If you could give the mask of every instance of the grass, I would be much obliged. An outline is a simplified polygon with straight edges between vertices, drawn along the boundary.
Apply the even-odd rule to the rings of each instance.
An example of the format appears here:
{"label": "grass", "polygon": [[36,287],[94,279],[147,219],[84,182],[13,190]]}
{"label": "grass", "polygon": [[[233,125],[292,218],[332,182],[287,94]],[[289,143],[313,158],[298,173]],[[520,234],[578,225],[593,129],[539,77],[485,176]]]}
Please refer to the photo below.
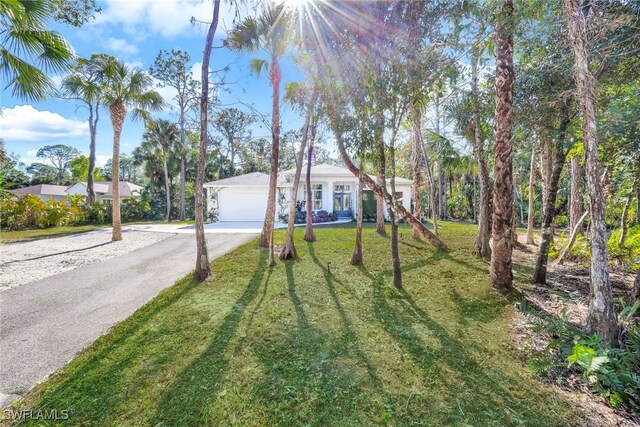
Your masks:
{"label": "grass", "polygon": [[[412,239],[409,228],[401,227],[401,251],[405,290],[392,289],[388,238],[376,236],[371,225],[364,230],[365,267],[349,266],[354,238],[353,225],[316,228],[318,241],[312,244],[301,241],[302,231],[297,230],[299,261],[279,262],[274,269],[266,269],[266,253],[250,243],[214,262],[215,277],[199,285],[188,275],[94,343],[77,358],[27,395],[20,409],[69,411],[69,425],[143,425],[166,426],[216,425],[345,426],[378,425],[403,426],[492,426],[515,425],[543,426],[568,425],[574,415],[568,405],[534,379],[518,357],[510,342],[512,307],[508,300],[491,290],[486,263],[469,255],[474,226],[442,223],[441,232],[451,250],[445,254]],[[279,231],[276,240],[282,242],[285,233]]]}
{"label": "grass", "polygon": [[22,230],[14,231],[4,231],[0,232],[0,243],[9,243],[38,240],[46,238],[59,237],[96,230],[101,228],[108,227],[108,225],[85,225],[81,226],[66,226],[41,229]]}

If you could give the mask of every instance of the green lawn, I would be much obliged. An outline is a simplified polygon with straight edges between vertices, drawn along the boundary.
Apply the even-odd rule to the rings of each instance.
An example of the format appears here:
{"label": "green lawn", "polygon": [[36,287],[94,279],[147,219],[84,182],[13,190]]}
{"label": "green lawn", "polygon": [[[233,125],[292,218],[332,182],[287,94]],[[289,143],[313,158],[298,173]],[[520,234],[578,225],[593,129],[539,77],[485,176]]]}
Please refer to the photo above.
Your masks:
{"label": "green lawn", "polygon": [[[302,230],[297,230],[299,261],[280,263],[272,270],[266,268],[266,253],[251,243],[214,262],[215,278],[201,285],[185,277],[88,348],[85,352],[28,396],[24,408],[70,411],[69,424],[181,426],[221,425],[342,426],[380,425],[487,426],[519,425],[542,426],[567,425],[573,414],[568,406],[531,376],[510,343],[512,304],[491,290],[486,264],[468,254],[475,226],[444,223],[440,227],[451,252],[435,252],[430,246],[412,240],[409,229],[403,226],[401,252],[406,290],[399,292],[392,289],[388,239],[376,236],[370,226],[365,229],[365,268],[348,265],[354,241],[353,226],[317,228],[318,242],[309,245],[301,240]],[[282,242],[284,234],[279,232],[276,239]]]}
{"label": "green lawn", "polygon": [[0,243],[9,243],[36,240],[46,238],[58,237],[91,231],[101,228],[108,227],[108,225],[86,225],[82,226],[71,226],[55,227],[43,229],[22,230],[16,231],[0,231]]}

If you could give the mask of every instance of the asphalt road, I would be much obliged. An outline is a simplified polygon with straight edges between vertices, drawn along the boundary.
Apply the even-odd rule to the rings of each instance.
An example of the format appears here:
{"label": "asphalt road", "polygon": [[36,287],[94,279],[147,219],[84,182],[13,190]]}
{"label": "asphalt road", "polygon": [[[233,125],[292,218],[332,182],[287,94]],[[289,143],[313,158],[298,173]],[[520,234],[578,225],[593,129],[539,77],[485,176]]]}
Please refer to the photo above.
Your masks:
{"label": "asphalt road", "polygon": [[[191,235],[175,235],[159,242],[123,255],[23,285],[0,293],[0,408],[4,407],[13,400],[28,391],[54,371],[68,362],[83,349],[121,320],[125,319],[164,289],[172,285],[176,280],[193,270],[195,261],[195,237]],[[256,234],[208,234],[207,238],[210,258],[216,258],[255,238]]]}

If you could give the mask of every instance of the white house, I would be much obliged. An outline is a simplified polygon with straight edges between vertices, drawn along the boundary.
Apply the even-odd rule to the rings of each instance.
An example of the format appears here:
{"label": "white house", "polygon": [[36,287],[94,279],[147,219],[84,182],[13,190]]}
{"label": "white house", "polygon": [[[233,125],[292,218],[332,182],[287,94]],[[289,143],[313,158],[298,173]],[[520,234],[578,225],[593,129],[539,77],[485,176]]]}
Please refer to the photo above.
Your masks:
{"label": "white house", "polygon": [[36,185],[10,190],[9,192],[17,196],[22,196],[28,194],[36,196],[46,202],[51,201],[59,201],[66,200],[67,192],[66,194],[67,186],[45,184]]}
{"label": "white house", "polygon": [[[80,194],[87,197],[87,187],[86,182],[80,182],[70,186],[62,186],[58,185],[42,184],[10,190],[8,191],[17,196],[29,194],[35,195],[45,201],[63,201],[67,200],[66,196],[71,195]],[[102,202],[112,199],[112,181],[106,181],[104,182],[94,182],[94,190],[97,202]],[[126,181],[120,181],[120,197],[123,199],[134,197],[140,197],[143,187]]]}
{"label": "white house", "polygon": [[[261,171],[223,179],[204,184],[207,202],[208,219],[226,222],[240,221],[242,222],[263,221],[266,209],[268,193],[269,175]],[[343,218],[355,217],[360,207],[357,204],[357,193],[358,179],[348,169],[327,164],[318,164],[311,167],[311,184],[313,191],[313,210],[332,212]],[[281,215],[288,214],[292,193],[293,180],[295,175],[295,169],[280,172],[277,186],[278,192],[276,211],[276,220]],[[406,206],[410,206],[412,180],[397,177],[396,182],[396,192],[399,200]],[[363,198],[364,212],[375,216],[375,196],[365,187]],[[303,167],[297,200],[304,203],[306,199],[305,181],[306,177],[306,167]]]}
{"label": "white house", "polygon": [[[112,188],[113,184],[112,181],[102,181],[100,182],[94,182],[94,191],[96,195],[96,200],[101,203],[107,200],[112,200]],[[120,181],[120,198],[123,199],[134,197],[140,197],[143,187],[126,181]],[[79,182],[67,188],[66,193],[70,195],[75,194],[80,194],[86,197],[88,195],[87,190],[87,182]]]}

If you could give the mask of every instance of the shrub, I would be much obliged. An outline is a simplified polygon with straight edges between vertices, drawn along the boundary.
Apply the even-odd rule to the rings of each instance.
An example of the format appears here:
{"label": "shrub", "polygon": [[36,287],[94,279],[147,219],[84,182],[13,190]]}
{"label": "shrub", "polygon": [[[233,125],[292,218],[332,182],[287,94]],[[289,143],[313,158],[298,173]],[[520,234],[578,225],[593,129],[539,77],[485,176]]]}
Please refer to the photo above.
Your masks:
{"label": "shrub", "polygon": [[152,209],[150,203],[145,200],[134,198],[131,198],[123,200],[121,210],[122,220],[127,221],[146,220],[150,219],[152,213]]}
{"label": "shrub", "polygon": [[[337,220],[337,214],[334,212],[330,213],[324,210],[316,212],[312,212],[312,223],[322,223],[329,222]],[[296,210],[296,216],[294,222],[296,224],[301,224],[306,223],[306,211],[300,210]],[[279,215],[280,221],[284,222],[288,222],[288,215]]]}
{"label": "shrub", "polygon": [[27,195],[14,199],[7,199],[0,201],[0,227],[6,230],[19,230],[33,228],[46,228],[48,220],[45,211],[46,207],[46,203],[38,197],[34,195]]}
{"label": "shrub", "polygon": [[73,216],[71,208],[66,202],[62,201],[50,201],[45,204],[44,209],[44,214],[46,221],[43,227],[44,228],[61,226],[69,223]]}
{"label": "shrub", "polygon": [[604,346],[597,337],[582,338],[575,340],[571,353],[567,357],[569,367],[575,366],[582,374],[583,380],[590,385],[593,392],[599,394],[608,399],[609,403],[613,406],[624,404],[636,410],[640,407],[640,327],[635,325],[630,328],[625,344],[620,348],[612,348]]}
{"label": "shrub", "polygon": [[[17,198],[0,198],[0,229],[5,230],[18,230],[56,227],[64,225],[95,224],[101,224],[111,221],[111,204],[105,204],[97,202],[92,206],[82,202],[82,196],[68,196],[66,201],[44,201],[37,196],[28,194]],[[135,198],[122,200],[121,215],[123,221],[149,220],[153,218],[151,206],[148,201]]]}

